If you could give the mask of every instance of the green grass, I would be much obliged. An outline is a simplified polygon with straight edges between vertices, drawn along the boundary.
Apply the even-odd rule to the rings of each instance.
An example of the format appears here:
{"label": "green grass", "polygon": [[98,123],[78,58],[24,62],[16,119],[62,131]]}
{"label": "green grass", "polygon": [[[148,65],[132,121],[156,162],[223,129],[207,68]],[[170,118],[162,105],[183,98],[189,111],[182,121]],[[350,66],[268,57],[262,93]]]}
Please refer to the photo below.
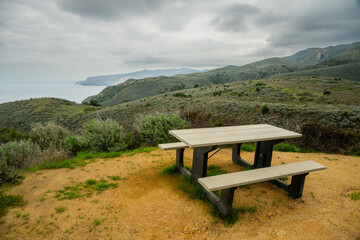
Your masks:
{"label": "green grass", "polygon": [[358,192],[354,192],[350,194],[349,195],[350,199],[355,201],[360,200],[360,191]]}
{"label": "green grass", "polygon": [[300,148],[294,145],[292,145],[285,143],[280,143],[275,145],[274,146],[273,150],[277,151],[286,152],[303,152],[305,151]]}
{"label": "green grass", "polygon": [[21,195],[10,195],[12,194],[7,195],[0,191],[0,217],[4,216],[8,212],[8,208],[11,207],[22,206],[26,203],[23,200],[23,196]]}
{"label": "green grass", "polygon": [[[286,152],[306,152],[306,151],[294,145],[292,145],[285,143],[281,143],[274,145],[274,146],[273,150],[277,151]],[[242,144],[241,146],[241,150],[244,151],[249,151],[247,152],[255,151],[256,149],[256,145],[254,144]]]}
{"label": "green grass", "polygon": [[256,149],[256,148],[255,144],[242,144],[241,146],[241,150],[249,152],[255,151]]}
{"label": "green grass", "polygon": [[56,213],[62,213],[67,210],[67,207],[57,207],[59,208],[55,208]]}
{"label": "green grass", "polygon": [[215,165],[209,165],[207,168],[207,176],[212,176],[224,174],[228,173],[229,172],[223,169],[219,166]]}
{"label": "green grass", "polygon": [[112,175],[114,176],[107,176],[108,178],[114,181],[117,181],[122,180],[125,178],[121,178],[123,177],[116,175]]}
{"label": "green grass", "polygon": [[176,173],[179,173],[179,169],[178,171],[176,164],[173,164],[163,169],[160,174],[166,175],[170,176]]}
{"label": "green grass", "polygon": [[101,224],[101,220],[97,219],[94,219],[94,222],[93,222],[95,226],[97,226]]}
{"label": "green grass", "polygon": [[99,194],[103,191],[112,188],[117,188],[118,184],[116,183],[109,183],[105,180],[102,180],[104,179],[98,181],[93,179],[89,179],[84,182],[83,184],[82,182],[78,183],[73,186],[67,186],[62,190],[57,190],[55,194],[55,198],[59,200],[69,199],[69,200],[78,198],[91,197],[94,193],[95,191],[98,195]]}
{"label": "green grass", "polygon": [[95,153],[83,152],[79,152],[75,158],[67,159],[49,163],[41,164],[37,166],[27,169],[31,172],[34,172],[45,169],[51,169],[66,168],[73,169],[76,167],[82,167],[87,165],[87,164],[92,162],[91,160],[99,158],[111,158],[120,157],[124,154],[137,153],[145,153],[150,152],[156,149],[156,147],[143,147],[145,148],[140,148],[132,150],[127,150],[119,152],[99,152]]}

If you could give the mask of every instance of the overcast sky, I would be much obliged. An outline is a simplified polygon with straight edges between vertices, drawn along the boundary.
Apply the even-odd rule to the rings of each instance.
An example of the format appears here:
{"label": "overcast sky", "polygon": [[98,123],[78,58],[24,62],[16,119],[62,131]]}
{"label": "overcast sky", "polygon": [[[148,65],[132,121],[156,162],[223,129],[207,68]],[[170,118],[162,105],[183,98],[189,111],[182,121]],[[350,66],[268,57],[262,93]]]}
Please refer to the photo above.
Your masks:
{"label": "overcast sky", "polygon": [[277,56],[281,57],[293,54],[300,50],[311,47],[320,47],[360,41],[360,0],[254,0],[250,1],[214,0],[150,0],[0,0],[0,85],[7,81],[26,80],[55,81],[66,80],[73,81],[82,80],[89,76],[122,73],[145,69],[154,69],[186,67],[203,69],[233,65],[241,65],[265,58]]}

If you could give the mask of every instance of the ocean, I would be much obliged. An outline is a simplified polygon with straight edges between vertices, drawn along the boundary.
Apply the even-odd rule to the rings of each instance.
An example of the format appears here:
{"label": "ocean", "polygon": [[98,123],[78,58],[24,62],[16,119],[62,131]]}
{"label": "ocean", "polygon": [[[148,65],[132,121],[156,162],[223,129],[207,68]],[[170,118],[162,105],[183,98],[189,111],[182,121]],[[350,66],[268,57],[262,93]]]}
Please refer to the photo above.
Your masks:
{"label": "ocean", "polygon": [[19,100],[24,100],[33,98],[50,97],[66,99],[75,102],[80,103],[86,98],[92,95],[96,95],[107,86],[88,86],[76,85],[75,82],[63,81],[65,82],[38,82],[12,82],[8,83],[0,82],[0,104],[2,103],[14,101]]}

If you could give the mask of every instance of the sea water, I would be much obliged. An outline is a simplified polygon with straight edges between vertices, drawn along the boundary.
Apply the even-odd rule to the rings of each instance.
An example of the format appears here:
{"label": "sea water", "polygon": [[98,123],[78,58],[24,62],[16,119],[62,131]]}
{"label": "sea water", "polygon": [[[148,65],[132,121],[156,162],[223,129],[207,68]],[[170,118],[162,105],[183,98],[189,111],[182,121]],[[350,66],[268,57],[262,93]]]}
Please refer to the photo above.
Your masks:
{"label": "sea water", "polygon": [[75,82],[66,81],[62,82],[26,82],[24,81],[5,83],[1,81],[0,84],[0,103],[9,102],[19,100],[24,100],[33,98],[50,97],[66,99],[75,102],[80,103],[86,98],[90,96],[95,95],[102,91],[106,86],[88,86],[76,85]]}

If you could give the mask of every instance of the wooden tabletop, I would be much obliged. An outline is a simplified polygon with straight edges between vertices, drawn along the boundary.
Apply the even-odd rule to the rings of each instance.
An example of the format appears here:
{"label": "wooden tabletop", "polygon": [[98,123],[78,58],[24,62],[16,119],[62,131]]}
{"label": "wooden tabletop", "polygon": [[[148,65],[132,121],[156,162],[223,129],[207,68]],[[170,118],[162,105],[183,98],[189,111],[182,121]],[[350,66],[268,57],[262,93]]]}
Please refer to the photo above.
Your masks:
{"label": "wooden tabletop", "polygon": [[256,124],[254,125],[250,125],[234,126],[226,127],[204,128],[189,129],[175,130],[170,130],[169,133],[192,148],[199,147],[221,145],[240,143],[254,142],[279,139],[294,138],[301,137],[301,134],[267,124]]}

